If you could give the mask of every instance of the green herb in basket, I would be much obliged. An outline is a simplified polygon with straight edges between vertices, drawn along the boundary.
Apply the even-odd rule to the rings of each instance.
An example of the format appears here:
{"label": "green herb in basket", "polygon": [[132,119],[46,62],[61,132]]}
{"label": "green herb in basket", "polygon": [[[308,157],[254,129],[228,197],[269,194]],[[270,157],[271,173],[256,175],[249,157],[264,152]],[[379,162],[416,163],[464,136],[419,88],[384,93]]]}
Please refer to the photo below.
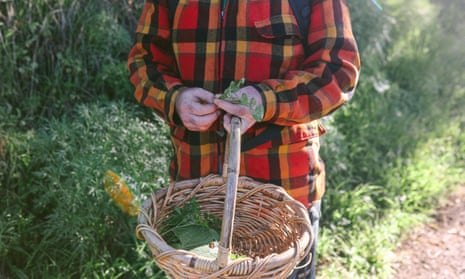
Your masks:
{"label": "green herb in basket", "polygon": [[158,232],[169,245],[176,249],[184,249],[189,250],[193,248],[208,244],[213,241],[218,241],[220,237],[221,225],[221,220],[212,214],[206,213],[202,213],[200,209],[200,205],[194,197],[183,205],[174,209],[171,216],[158,226]]}

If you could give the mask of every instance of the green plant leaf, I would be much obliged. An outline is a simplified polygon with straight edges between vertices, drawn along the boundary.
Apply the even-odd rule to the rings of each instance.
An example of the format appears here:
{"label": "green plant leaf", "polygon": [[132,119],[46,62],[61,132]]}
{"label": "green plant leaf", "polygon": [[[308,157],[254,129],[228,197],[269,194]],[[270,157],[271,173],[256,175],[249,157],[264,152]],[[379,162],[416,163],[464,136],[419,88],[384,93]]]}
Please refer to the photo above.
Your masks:
{"label": "green plant leaf", "polygon": [[256,121],[261,121],[263,118],[264,114],[264,110],[263,106],[257,106],[253,111],[253,116]]}
{"label": "green plant leaf", "polygon": [[190,249],[205,245],[213,241],[218,241],[220,236],[219,232],[211,228],[209,228],[203,225],[195,224],[189,224],[189,225],[177,227],[173,228],[173,232],[179,240],[179,247],[174,248],[180,248],[189,250]]}
{"label": "green plant leaf", "polygon": [[178,249],[191,249],[208,243],[214,240],[219,240],[219,232],[221,228],[221,220],[212,214],[206,213],[201,213],[200,205],[194,196],[192,199],[183,205],[174,209],[172,214],[164,223],[159,225],[158,230],[160,234],[168,244]]}
{"label": "green plant leaf", "polygon": [[238,81],[232,81],[228,87],[223,94],[219,98],[223,100],[226,100],[232,103],[236,103],[248,107],[252,111],[252,115],[256,121],[260,121],[263,119],[264,111],[263,105],[257,105],[256,101],[253,97],[249,99],[246,93],[241,94],[240,98],[237,98],[233,93],[239,91],[245,83],[245,79],[243,78]]}

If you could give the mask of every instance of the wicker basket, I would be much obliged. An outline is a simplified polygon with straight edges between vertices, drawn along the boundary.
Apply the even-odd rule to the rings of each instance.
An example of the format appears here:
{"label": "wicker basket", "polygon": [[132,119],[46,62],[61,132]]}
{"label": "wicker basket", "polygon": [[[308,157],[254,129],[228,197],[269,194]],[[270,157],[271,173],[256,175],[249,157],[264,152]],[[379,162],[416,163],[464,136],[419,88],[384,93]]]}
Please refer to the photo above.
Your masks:
{"label": "wicker basket", "polygon": [[[306,208],[287,194],[282,187],[270,184],[264,184],[247,177],[238,177],[240,136],[238,120],[233,118],[231,133],[228,137],[229,155],[224,168],[228,172],[222,175],[211,175],[202,178],[177,182],[153,193],[151,197],[144,202],[138,220],[137,233],[139,237],[147,242],[157,264],[168,275],[173,278],[254,278],[287,278],[308,253],[313,240],[311,225]],[[185,250],[177,250],[167,244],[157,232],[157,227],[172,214],[174,209],[191,200],[194,196],[199,204],[202,212],[208,212],[223,220],[217,259],[204,257]],[[232,253],[248,256],[234,260],[229,260]]]}

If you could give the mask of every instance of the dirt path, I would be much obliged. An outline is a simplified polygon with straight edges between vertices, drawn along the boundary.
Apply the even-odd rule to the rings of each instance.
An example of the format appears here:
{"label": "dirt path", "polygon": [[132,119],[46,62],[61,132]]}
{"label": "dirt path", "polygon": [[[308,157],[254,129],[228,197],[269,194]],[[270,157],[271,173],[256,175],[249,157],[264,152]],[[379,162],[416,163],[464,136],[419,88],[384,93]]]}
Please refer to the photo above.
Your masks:
{"label": "dirt path", "polygon": [[412,279],[416,278],[427,279],[432,278],[465,279],[465,185],[459,188],[438,212],[435,217],[435,222],[416,229],[412,234],[408,236],[396,252],[398,259],[394,266],[397,273],[393,278],[404,279]]}

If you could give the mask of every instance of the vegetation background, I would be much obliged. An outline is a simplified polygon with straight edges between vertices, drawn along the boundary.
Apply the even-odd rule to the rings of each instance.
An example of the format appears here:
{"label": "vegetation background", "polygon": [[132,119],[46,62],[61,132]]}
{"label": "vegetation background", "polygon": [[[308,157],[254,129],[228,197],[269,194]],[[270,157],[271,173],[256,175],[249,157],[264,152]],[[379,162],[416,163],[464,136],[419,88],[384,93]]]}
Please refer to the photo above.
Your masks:
{"label": "vegetation background", "polygon": [[[109,169],[121,174],[139,198],[144,199],[153,190],[167,185],[167,167],[171,149],[165,125],[151,112],[137,105],[132,95],[125,63],[143,0],[1,0],[0,5],[0,60],[2,67],[0,78],[0,241],[0,278],[164,278],[163,273],[156,267],[145,244],[134,236],[136,220],[119,211],[109,199],[102,186],[102,174]],[[465,24],[463,20],[464,0],[380,0],[381,7],[371,0],[350,0],[354,29],[361,51],[363,68],[357,93],[350,104],[324,120],[329,132],[323,139],[322,154],[327,164],[328,188],[323,204],[323,216],[319,250],[319,273],[322,278],[389,278],[392,274],[393,250],[402,235],[415,225],[426,220],[441,198],[463,179],[465,160],[465,117],[462,112],[465,105]]]}

